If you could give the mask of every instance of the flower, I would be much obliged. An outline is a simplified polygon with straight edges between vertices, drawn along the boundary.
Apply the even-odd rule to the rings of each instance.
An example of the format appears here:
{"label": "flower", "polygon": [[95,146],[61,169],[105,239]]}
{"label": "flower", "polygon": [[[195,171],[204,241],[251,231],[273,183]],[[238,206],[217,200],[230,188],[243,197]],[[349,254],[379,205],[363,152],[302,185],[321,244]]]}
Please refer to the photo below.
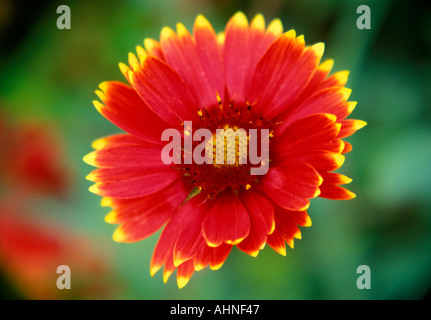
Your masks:
{"label": "flower", "polygon": [[61,147],[61,140],[58,136],[56,130],[48,122],[38,123],[34,121],[20,123],[2,128],[0,116],[0,178],[7,188],[16,194],[26,194],[43,193],[61,198],[65,196],[69,190],[69,169],[65,164],[63,160],[63,151]]}
{"label": "flower", "polygon": [[[208,21],[201,14],[196,18],[192,34],[180,23],[176,32],[166,26],[161,30],[160,42],[145,38],[144,47],[137,46],[137,55],[129,53],[128,66],[120,62],[120,68],[129,85],[118,82],[103,82],[96,92],[102,102],[93,101],[100,114],[128,133],[114,135],[97,140],[92,144],[96,150],[84,157],[84,161],[99,168],[88,175],[87,179],[96,183],[89,190],[102,197],[102,206],[113,207],[105,220],[109,223],[120,224],[112,236],[116,242],[132,242],[144,239],[165,226],[153,253],[150,270],[152,276],[164,265],[164,282],[177,268],[177,282],[180,289],[188,282],[194,271],[209,267],[214,270],[221,267],[234,245],[251,256],[256,256],[266,243],[280,254],[286,255],[286,243],[293,248],[293,238],[300,238],[299,226],[311,226],[311,221],[306,211],[311,198],[350,199],[356,195],[340,186],[352,180],[334,171],[344,163],[344,154],[352,150],[351,145],[343,140],[365,125],[363,121],[346,119],[357,103],[348,101],[351,90],[344,87],[349,72],[341,71],[329,76],[334,61],[320,62],[324,49],[323,42],[306,47],[303,35],[297,37],[294,29],[284,33],[281,21],[276,18],[266,28],[263,16],[258,13],[249,24],[244,14],[240,12],[233,16],[222,33],[217,35]],[[183,132],[182,140],[191,135],[183,123],[190,120],[194,129],[203,128],[210,130],[215,142],[217,129],[266,129],[269,133],[269,160],[269,171],[263,175],[250,175],[250,164],[193,164],[175,163],[166,166],[160,159],[164,145],[160,137],[168,127]],[[181,159],[187,152],[181,151]]]}
{"label": "flower", "polygon": [[[106,254],[102,254],[102,250],[95,251],[94,241],[79,234],[72,233],[61,226],[56,225],[44,224],[34,218],[34,212],[30,212],[20,209],[18,204],[13,201],[0,204],[0,271],[5,273],[22,298],[31,299],[80,299],[99,297],[104,297],[110,293],[112,282],[109,277],[109,263]],[[56,285],[58,277],[57,268],[62,265],[67,265],[73,274],[71,284],[73,290],[59,290]]]}

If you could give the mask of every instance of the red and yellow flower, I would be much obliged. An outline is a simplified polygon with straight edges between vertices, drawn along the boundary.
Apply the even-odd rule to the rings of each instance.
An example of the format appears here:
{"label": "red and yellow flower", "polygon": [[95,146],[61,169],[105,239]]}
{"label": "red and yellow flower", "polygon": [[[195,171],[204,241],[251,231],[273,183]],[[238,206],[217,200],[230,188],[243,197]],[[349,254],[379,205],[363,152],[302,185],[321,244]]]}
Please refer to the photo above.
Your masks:
{"label": "red and yellow flower", "polygon": [[[144,47],[137,46],[137,54],[129,53],[128,65],[120,63],[120,68],[128,83],[104,82],[96,92],[101,101],[93,102],[100,113],[127,133],[114,135],[97,140],[92,144],[96,150],[83,158],[88,164],[99,167],[86,177],[95,183],[89,190],[103,197],[101,205],[113,207],[106,217],[108,223],[120,224],[112,237],[118,242],[134,242],[148,237],[164,226],[152,258],[150,271],[153,276],[164,265],[164,282],[177,268],[177,281],[180,288],[187,283],[195,270],[220,268],[234,246],[254,257],[267,244],[282,255],[286,254],[286,243],[293,248],[293,239],[301,236],[298,226],[311,226],[311,221],[306,211],[312,198],[351,199],[356,195],[340,186],[351,182],[350,178],[335,172],[344,162],[344,154],[352,150],[351,145],[343,140],[365,125],[364,121],[347,119],[357,103],[348,101],[351,90],[345,87],[348,71],[329,74],[334,63],[330,60],[320,63],[324,48],[323,42],[307,47],[303,36],[297,36],[293,29],[285,33],[279,19],[274,20],[266,27],[263,15],[256,15],[250,23],[243,13],[237,13],[229,21],[223,33],[217,35],[208,21],[201,14],[195,21],[192,34],[180,23],[175,31],[166,27],[161,32],[160,41],[145,38]],[[247,165],[165,165],[161,159],[161,134],[167,127],[183,131],[184,121],[192,121],[194,128],[206,128],[214,132],[219,128],[269,129],[270,135],[269,172],[261,176],[250,176]]]}
{"label": "red and yellow flower", "polygon": [[[109,262],[106,254],[102,254],[103,249],[96,252],[91,240],[79,234],[73,234],[61,227],[42,224],[34,219],[34,212],[23,212],[14,201],[10,202],[4,201],[0,205],[0,272],[4,273],[23,298],[30,299],[91,299],[95,297],[105,297],[111,293],[109,286],[114,284],[109,278]],[[56,285],[59,274],[55,273],[60,265],[66,265],[70,267],[73,274],[72,290],[59,290]]]}

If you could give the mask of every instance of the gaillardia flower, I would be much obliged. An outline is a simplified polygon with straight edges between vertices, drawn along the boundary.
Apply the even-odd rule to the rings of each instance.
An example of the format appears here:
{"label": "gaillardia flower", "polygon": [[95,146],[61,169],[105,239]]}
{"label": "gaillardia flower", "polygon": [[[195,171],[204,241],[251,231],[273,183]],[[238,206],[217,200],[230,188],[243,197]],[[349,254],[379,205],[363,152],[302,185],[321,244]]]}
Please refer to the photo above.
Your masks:
{"label": "gaillardia flower", "polygon": [[[110,206],[113,210],[105,217],[108,223],[120,224],[113,236],[115,241],[132,242],[144,239],[164,226],[153,254],[150,271],[152,276],[164,265],[164,282],[177,268],[177,281],[180,288],[188,282],[194,271],[209,267],[214,270],[221,267],[234,245],[254,257],[267,244],[282,255],[286,254],[286,243],[293,248],[293,239],[302,237],[298,226],[311,226],[311,221],[307,213],[310,199],[318,196],[337,200],[354,198],[354,194],[340,186],[351,181],[347,176],[332,172],[344,163],[344,154],[352,149],[350,144],[342,140],[364,126],[365,121],[346,119],[357,103],[348,101],[351,90],[345,88],[348,72],[342,71],[329,76],[334,61],[320,62],[324,49],[323,42],[307,47],[303,36],[296,36],[294,29],[284,33],[280,20],[276,19],[266,27],[263,15],[257,14],[250,23],[241,11],[233,16],[222,33],[217,35],[208,21],[201,14],[196,18],[192,34],[180,23],[176,32],[167,27],[162,29],[160,41],[145,38],[144,47],[137,46],[137,54],[129,53],[128,65],[120,63],[120,68],[128,83],[104,82],[96,92],[102,102],[93,101],[101,114],[126,132],[99,139],[93,143],[94,151],[83,158],[88,164],[99,167],[86,177],[95,183],[89,190],[103,197],[101,206]],[[212,137],[200,151],[215,151],[220,129],[236,134],[241,128],[247,133],[246,139],[251,140],[250,131],[268,132],[268,158],[262,160],[261,164],[269,164],[269,170],[263,175],[252,175],[250,169],[254,165],[238,162],[240,144],[236,135],[233,150],[225,152],[226,163],[186,163],[186,150],[168,152],[175,161],[168,165],[161,158],[167,142],[161,138],[166,129],[177,129],[183,141],[194,134],[185,126],[185,122],[192,123],[194,129],[207,129]],[[193,135],[193,147],[198,148],[201,139]]]}

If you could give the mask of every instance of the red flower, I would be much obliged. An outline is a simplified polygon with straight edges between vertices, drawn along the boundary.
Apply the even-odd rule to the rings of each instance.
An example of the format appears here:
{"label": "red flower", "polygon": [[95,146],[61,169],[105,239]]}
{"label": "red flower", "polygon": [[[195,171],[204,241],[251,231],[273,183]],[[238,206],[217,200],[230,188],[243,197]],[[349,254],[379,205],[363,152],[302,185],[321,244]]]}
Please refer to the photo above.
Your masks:
{"label": "red flower", "polygon": [[[286,255],[285,241],[293,248],[293,238],[300,238],[299,226],[312,225],[306,211],[310,199],[318,196],[333,199],[352,199],[354,194],[339,186],[351,182],[349,178],[333,172],[344,163],[344,153],[351,151],[351,145],[341,140],[365,125],[363,121],[346,119],[357,103],[347,101],[351,91],[344,87],[348,73],[340,72],[328,76],[333,64],[332,59],[319,64],[325,46],[321,43],[306,47],[303,36],[296,37],[294,29],[284,33],[280,20],[274,20],[266,27],[262,16],[258,15],[249,23],[243,13],[236,13],[228,23],[224,33],[217,36],[208,21],[202,16],[197,16],[192,35],[179,23],[176,32],[168,28],[162,29],[160,42],[150,39],[144,41],[145,49],[137,46],[137,56],[129,53],[129,66],[120,63],[120,68],[130,85],[117,82],[104,82],[96,92],[103,103],[93,102],[99,112],[127,133],[103,138],[92,143],[96,150],[83,158],[87,163],[99,167],[86,178],[97,183],[89,190],[103,197],[102,205],[114,208],[106,218],[106,222],[120,224],[114,234],[114,241],[133,242],[146,238],[165,225],[153,255],[151,269],[152,276],[164,265],[164,282],[178,267],[177,278],[180,289],[186,284],[195,270],[206,268],[217,269],[223,264],[233,245],[254,257],[267,243],[280,254]],[[269,129],[269,171],[264,175],[251,175],[248,164],[178,164],[166,165],[161,161],[162,133],[166,128],[173,128],[190,135],[184,127],[184,121],[192,121],[194,129],[207,128],[216,137],[216,129]]]}
{"label": "red flower", "polygon": [[5,179],[4,183],[11,189],[17,189],[18,193],[29,192],[29,193],[40,192],[62,197],[67,193],[69,185],[68,180],[69,176],[68,171],[62,160],[63,153],[54,129],[46,124],[41,124],[33,123],[25,123],[14,126],[2,128],[0,122],[0,174]]}
{"label": "red flower", "polygon": [[[30,216],[22,213],[9,204],[0,205],[0,271],[4,272],[16,287],[23,297],[29,299],[71,299],[102,297],[109,293],[108,281],[108,262],[105,256],[100,253],[100,247],[98,253],[91,249],[89,240],[81,236],[72,235],[61,228],[44,225],[31,220]],[[61,275],[57,274],[57,268],[61,265],[69,266],[72,274],[71,281],[72,290],[59,290],[56,285],[57,278]]]}

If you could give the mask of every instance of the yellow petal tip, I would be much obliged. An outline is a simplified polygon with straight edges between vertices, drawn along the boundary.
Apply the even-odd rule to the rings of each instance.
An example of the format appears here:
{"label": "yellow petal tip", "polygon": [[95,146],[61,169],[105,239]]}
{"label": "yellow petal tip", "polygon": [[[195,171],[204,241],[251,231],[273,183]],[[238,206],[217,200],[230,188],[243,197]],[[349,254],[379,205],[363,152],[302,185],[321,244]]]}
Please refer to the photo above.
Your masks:
{"label": "yellow petal tip", "polygon": [[101,139],[94,140],[91,145],[93,149],[98,150],[100,150],[104,148],[107,144],[107,142],[105,138],[99,138]]}
{"label": "yellow petal tip", "polygon": [[262,14],[259,13],[255,15],[250,24],[253,29],[261,30],[264,31],[265,29],[265,20]]}
{"label": "yellow petal tip", "polygon": [[86,176],[86,180],[93,181],[91,182],[96,182],[97,180],[97,175],[92,172],[90,173]]}
{"label": "yellow petal tip", "polygon": [[100,204],[103,207],[112,207],[113,203],[111,198],[107,197],[102,197]]}
{"label": "yellow petal tip", "polygon": [[352,113],[355,108],[357,104],[357,101],[348,101],[347,103],[347,107],[349,115],[351,113]]}
{"label": "yellow petal tip", "polygon": [[121,243],[122,242],[126,242],[127,237],[123,230],[122,229],[120,225],[114,232],[112,237],[113,241]]}
{"label": "yellow petal tip", "polygon": [[117,214],[118,216],[117,212],[113,211],[112,211],[108,213],[105,217],[104,221],[107,223],[112,224],[116,224],[117,222]]}
{"label": "yellow petal tip", "polygon": [[336,72],[333,76],[339,84],[340,86],[344,86],[347,83],[349,74],[350,72],[348,70],[344,70],[342,71]]}
{"label": "yellow petal tip", "polygon": [[179,277],[181,276],[177,277],[177,284],[179,289],[181,289],[185,287],[189,281],[190,279],[187,277]]}
{"label": "yellow petal tip", "polygon": [[319,65],[319,70],[323,71],[327,73],[329,73],[332,69],[334,64],[334,60],[332,59],[327,59]]}
{"label": "yellow petal tip", "polygon": [[171,38],[175,37],[175,33],[171,28],[166,26],[167,27],[163,27],[161,31],[160,38],[161,41],[165,41]]}
{"label": "yellow petal tip", "polygon": [[102,113],[104,107],[105,107],[100,101],[96,100],[94,100],[93,103],[94,107],[96,108],[99,113]]}
{"label": "yellow petal tip", "polygon": [[243,12],[239,11],[231,18],[231,23],[238,27],[248,27],[248,20],[246,16]]}
{"label": "yellow petal tip", "polygon": [[283,33],[283,25],[280,19],[273,19],[268,26],[267,31],[267,33],[271,33],[277,36]]}
{"label": "yellow petal tip", "polygon": [[317,57],[320,59],[323,55],[325,48],[325,44],[322,42],[320,42],[313,45],[312,48]]}
{"label": "yellow petal tip", "polygon": [[90,185],[89,190],[90,192],[95,194],[99,194],[100,190],[97,184],[95,184],[91,186]]}
{"label": "yellow petal tip", "polygon": [[92,152],[88,154],[83,157],[83,161],[88,164],[93,166],[97,166],[95,162],[96,156],[96,152],[92,151],[94,152]]}

